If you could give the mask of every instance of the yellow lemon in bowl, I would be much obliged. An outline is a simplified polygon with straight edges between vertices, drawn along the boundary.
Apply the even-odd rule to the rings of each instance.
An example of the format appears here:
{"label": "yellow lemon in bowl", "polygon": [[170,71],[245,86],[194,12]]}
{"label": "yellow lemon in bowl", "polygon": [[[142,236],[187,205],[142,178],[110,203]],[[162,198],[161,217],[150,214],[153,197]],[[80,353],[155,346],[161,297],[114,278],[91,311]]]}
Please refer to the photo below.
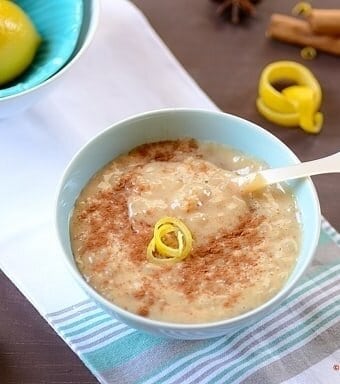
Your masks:
{"label": "yellow lemon in bowl", "polygon": [[41,37],[27,14],[17,5],[8,0],[0,0],[0,86],[11,81],[25,71],[27,67],[31,64],[41,41]]}

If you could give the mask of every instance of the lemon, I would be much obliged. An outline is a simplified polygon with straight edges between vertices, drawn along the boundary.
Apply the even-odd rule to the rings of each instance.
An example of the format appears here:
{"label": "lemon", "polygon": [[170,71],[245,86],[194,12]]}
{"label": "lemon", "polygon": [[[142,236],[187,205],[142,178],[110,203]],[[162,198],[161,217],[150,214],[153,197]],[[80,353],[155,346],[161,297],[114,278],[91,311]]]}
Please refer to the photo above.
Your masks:
{"label": "lemon", "polygon": [[17,5],[7,0],[0,0],[0,85],[4,84],[12,80],[25,71],[25,70],[31,63],[39,46],[41,39],[33,24],[25,12]]}

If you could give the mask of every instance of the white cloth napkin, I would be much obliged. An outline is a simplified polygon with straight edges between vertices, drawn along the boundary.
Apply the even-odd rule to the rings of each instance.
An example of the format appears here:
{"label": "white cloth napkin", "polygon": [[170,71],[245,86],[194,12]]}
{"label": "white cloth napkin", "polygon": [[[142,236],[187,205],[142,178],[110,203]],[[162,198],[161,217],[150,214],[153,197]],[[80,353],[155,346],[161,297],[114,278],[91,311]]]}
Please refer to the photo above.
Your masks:
{"label": "white cloth napkin", "polygon": [[[269,346],[263,350],[273,351],[252,377],[253,359],[261,358],[261,351],[247,359],[247,371],[242,373],[237,359],[228,360],[227,347],[232,355],[238,351],[232,345],[243,346],[242,342],[258,344],[256,331],[251,335],[247,329],[232,337],[234,345],[226,338],[205,342],[164,342],[135,331],[112,319],[94,304],[74,282],[60,258],[54,231],[54,202],[58,180],[73,154],[91,137],[116,121],[136,113],[167,107],[189,107],[211,109],[217,108],[187,74],[154,32],[141,13],[130,3],[124,0],[102,0],[102,10],[98,29],[93,43],[78,63],[66,74],[63,82],[45,99],[23,114],[0,122],[0,171],[1,177],[0,200],[0,267],[37,309],[82,359],[102,383],[132,383],[144,377],[143,382],[172,382],[174,373],[181,383],[198,382],[206,382],[219,376],[222,383],[224,375],[231,374],[235,383],[247,374],[249,382],[263,382],[270,377],[277,383],[289,378],[289,383],[312,382],[313,370],[307,369],[295,381],[293,372],[301,372],[302,368],[288,360],[284,370],[279,372],[275,362],[283,356],[281,350],[268,349],[274,337],[261,339],[261,343]],[[303,284],[296,292],[305,311],[296,317],[294,297],[287,305],[289,316],[295,316],[298,323],[308,322],[309,294],[318,297],[321,284],[325,298],[329,289],[336,289],[336,264]],[[327,354],[312,347],[314,360],[308,360],[308,366],[317,366],[319,382],[335,383],[340,374],[331,366],[338,364],[339,352],[333,342]],[[316,318],[326,322],[322,329],[335,332],[333,314],[324,311]],[[326,239],[323,248],[324,254],[335,255],[336,246]],[[324,221],[324,227],[337,238],[337,234]],[[222,359],[200,365],[204,358]],[[329,331],[321,340],[336,339]],[[147,379],[148,372],[157,366],[158,371]],[[258,329],[264,334],[269,329],[264,325]],[[306,342],[310,339],[301,339],[298,343]],[[316,311],[320,307],[309,307]],[[303,359],[307,356],[303,349]],[[287,377],[289,368],[292,373]]]}
{"label": "white cloth napkin", "polygon": [[150,110],[171,107],[192,107],[214,109],[214,105],[182,68],[146,21],[143,15],[129,2],[121,0],[116,1],[104,0],[102,4],[99,26],[94,41],[86,53],[65,76],[64,81],[47,97],[25,113],[7,120],[0,120],[0,171],[2,178],[0,193],[1,208],[0,223],[1,232],[0,243],[1,248],[0,265],[5,273],[14,281],[19,288],[37,307],[40,312],[54,311],[72,302],[83,295],[82,291],[74,284],[58,258],[53,231],[53,212],[57,183],[71,157],[88,139],[114,122],[131,115]]}

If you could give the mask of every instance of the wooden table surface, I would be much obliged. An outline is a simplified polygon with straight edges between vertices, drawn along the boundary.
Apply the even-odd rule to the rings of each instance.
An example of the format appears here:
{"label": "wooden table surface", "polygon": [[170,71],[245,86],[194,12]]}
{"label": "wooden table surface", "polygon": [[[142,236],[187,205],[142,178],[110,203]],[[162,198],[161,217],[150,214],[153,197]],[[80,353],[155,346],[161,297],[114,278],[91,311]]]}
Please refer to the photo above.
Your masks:
{"label": "wooden table surface", "polygon": [[[153,26],[178,59],[213,101],[224,111],[238,115],[259,124],[276,135],[292,148],[301,160],[309,160],[340,151],[340,58],[322,54],[312,61],[304,62],[300,57],[298,48],[278,42],[269,41],[263,36],[270,15],[274,12],[289,13],[296,1],[263,0],[258,7],[257,17],[244,25],[234,26],[219,19],[215,14],[216,4],[208,0],[134,0],[135,4],[143,10]],[[0,272],[0,290],[1,294],[0,315],[0,384],[80,383],[84,384],[97,382],[78,358],[54,332],[8,279]],[[257,92],[257,84],[260,72],[267,63],[281,59],[295,60],[303,63],[311,69],[319,80],[322,86],[324,97],[322,109],[325,115],[325,123],[322,132],[316,136],[306,134],[300,129],[288,129],[278,127],[261,118],[254,105]],[[322,211],[331,224],[340,230],[340,179],[338,175],[324,175],[313,178],[319,194]],[[339,0],[313,0],[314,7],[339,7]]]}

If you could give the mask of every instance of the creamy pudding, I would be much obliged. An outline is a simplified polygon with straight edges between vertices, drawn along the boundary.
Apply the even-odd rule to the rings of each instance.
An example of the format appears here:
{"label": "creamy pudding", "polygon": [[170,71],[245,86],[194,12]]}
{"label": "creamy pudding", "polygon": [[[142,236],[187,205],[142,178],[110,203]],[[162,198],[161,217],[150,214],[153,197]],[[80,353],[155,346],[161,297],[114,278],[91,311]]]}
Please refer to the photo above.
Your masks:
{"label": "creamy pudding", "polygon": [[[230,318],[254,309],[270,299],[283,287],[295,264],[299,249],[300,229],[295,200],[290,191],[281,185],[269,186],[256,193],[245,193],[232,182],[234,174],[247,174],[264,166],[261,162],[235,150],[218,144],[202,142],[190,139],[174,140],[143,145],[113,160],[96,174],[83,189],[76,203],[70,222],[70,232],[74,256],[79,270],[90,285],[111,302],[131,312],[157,320],[180,323],[204,323]],[[153,263],[147,256],[147,249],[153,237],[155,224],[164,217],[173,217],[183,222],[193,236],[190,252],[186,258],[177,262]],[[165,237],[164,242],[173,247],[180,246],[174,236]]]}

